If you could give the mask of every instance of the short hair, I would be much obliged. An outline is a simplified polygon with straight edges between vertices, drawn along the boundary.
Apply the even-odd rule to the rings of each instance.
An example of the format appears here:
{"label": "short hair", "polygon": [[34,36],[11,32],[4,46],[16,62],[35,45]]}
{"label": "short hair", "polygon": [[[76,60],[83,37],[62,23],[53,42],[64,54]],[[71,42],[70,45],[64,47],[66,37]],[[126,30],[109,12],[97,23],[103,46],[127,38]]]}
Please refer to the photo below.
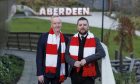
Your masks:
{"label": "short hair", "polygon": [[51,20],[50,20],[52,23],[52,19],[57,17],[60,18],[60,16],[58,15],[53,15],[52,17],[51,15]]}
{"label": "short hair", "polygon": [[88,20],[84,17],[80,17],[77,22],[77,26],[80,20],[86,20],[89,26]]}
{"label": "short hair", "polygon": [[60,17],[59,15],[54,15],[52,16],[51,17],[51,18]]}

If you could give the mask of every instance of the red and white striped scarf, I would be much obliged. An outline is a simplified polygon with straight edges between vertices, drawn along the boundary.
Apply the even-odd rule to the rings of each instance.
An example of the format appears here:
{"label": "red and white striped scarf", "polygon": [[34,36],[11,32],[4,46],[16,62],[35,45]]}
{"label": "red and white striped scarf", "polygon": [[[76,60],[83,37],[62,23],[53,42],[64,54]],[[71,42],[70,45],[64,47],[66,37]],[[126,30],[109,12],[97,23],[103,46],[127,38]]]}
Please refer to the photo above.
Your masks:
{"label": "red and white striped scarf", "polygon": [[[46,68],[45,66],[45,72],[48,73],[54,73],[55,75],[56,71],[57,64],[58,54],[58,50],[57,45],[56,41],[57,43],[56,39],[56,35],[54,33],[53,29],[51,28],[49,32],[48,37],[46,48],[46,59],[45,64]],[[60,36],[61,50],[61,61],[60,76],[60,80],[58,81],[63,82],[64,81],[65,75],[65,58],[64,60],[65,50],[66,47],[65,42],[64,35],[60,32]]]}
{"label": "red and white striped scarf", "polygon": [[[84,58],[85,58],[93,54],[95,54],[96,44],[94,36],[92,33],[88,32],[88,36],[86,37],[86,41],[84,46],[83,57]],[[79,45],[78,33],[76,34],[71,38],[69,51],[70,55],[73,59],[77,61],[78,59]],[[82,75],[83,77],[94,76],[96,75],[95,63],[91,63],[89,64],[85,64],[87,65],[83,66],[83,71]],[[79,72],[79,70],[81,69],[77,68],[77,72]]]}

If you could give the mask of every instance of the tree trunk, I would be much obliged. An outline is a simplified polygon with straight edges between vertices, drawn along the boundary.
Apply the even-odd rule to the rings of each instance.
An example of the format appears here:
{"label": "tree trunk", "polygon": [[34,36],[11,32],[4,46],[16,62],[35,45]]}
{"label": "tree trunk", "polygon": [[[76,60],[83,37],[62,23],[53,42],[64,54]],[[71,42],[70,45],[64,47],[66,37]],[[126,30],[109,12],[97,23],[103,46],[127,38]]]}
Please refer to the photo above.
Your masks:
{"label": "tree trunk", "polygon": [[12,14],[11,10],[13,3],[14,5],[14,0],[0,0],[0,56],[4,55],[4,50],[7,42],[8,34],[8,24],[9,18],[12,18],[8,16],[11,16],[11,12]]}
{"label": "tree trunk", "polygon": [[120,50],[119,48],[120,52],[119,50],[120,63],[120,71],[122,74],[123,62],[123,55],[122,55],[123,43],[124,42],[123,39],[124,41],[123,36],[119,37],[121,38],[120,45]]}

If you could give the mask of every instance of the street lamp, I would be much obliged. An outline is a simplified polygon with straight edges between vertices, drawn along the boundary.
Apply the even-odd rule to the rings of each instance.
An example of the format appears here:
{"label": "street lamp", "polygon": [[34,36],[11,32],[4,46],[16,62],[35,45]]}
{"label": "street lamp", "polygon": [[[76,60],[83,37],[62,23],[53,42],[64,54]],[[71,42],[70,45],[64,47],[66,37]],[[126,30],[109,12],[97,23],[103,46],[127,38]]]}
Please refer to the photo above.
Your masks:
{"label": "street lamp", "polygon": [[101,37],[101,42],[103,42],[103,38],[104,26],[104,0],[102,0],[102,24]]}

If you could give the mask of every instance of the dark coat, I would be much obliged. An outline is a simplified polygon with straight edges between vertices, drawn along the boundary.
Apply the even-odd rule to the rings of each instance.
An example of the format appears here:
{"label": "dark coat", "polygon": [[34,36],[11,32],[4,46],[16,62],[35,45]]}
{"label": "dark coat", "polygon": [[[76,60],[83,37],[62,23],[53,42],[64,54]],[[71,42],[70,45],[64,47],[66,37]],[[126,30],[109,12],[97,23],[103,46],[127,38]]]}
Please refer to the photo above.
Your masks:
{"label": "dark coat", "polygon": [[[49,73],[45,73],[45,60],[46,52],[45,48],[46,50],[46,45],[48,37],[48,33],[45,33],[41,35],[38,42],[37,49],[36,61],[37,71],[37,76],[43,75],[50,78],[59,77],[60,73],[60,69],[61,65],[60,59],[61,47],[60,44],[58,50],[58,54],[57,69],[56,74]],[[66,77],[68,73],[68,66],[66,62]],[[64,35],[66,46],[68,42],[68,40]]]}
{"label": "dark coat", "polygon": [[[98,60],[104,57],[105,57],[105,52],[101,44],[99,39],[97,38],[95,38],[96,44],[96,49],[95,54],[92,54],[92,55],[85,58],[83,59],[85,59],[87,64],[89,63],[93,63],[91,62],[95,61],[96,70],[97,74],[94,78],[101,76],[98,64]],[[68,76],[70,76],[70,74],[72,70],[72,69],[74,66],[75,60],[70,57],[69,51],[69,47],[70,43],[69,42],[66,50],[66,54],[65,57],[66,61],[70,66]]]}

